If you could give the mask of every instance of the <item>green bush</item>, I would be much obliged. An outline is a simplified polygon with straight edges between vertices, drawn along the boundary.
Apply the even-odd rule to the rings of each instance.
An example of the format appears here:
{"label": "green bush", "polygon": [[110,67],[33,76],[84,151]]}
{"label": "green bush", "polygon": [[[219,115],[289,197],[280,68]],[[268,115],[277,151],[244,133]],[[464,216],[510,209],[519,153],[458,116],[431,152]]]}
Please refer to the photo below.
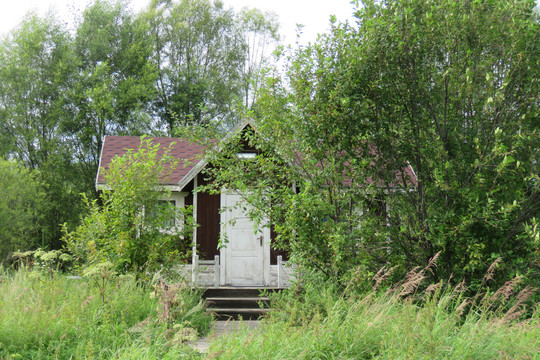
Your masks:
{"label": "green bush", "polygon": [[35,173],[31,172],[15,161],[7,161],[0,158],[0,187],[2,190],[2,195],[0,198],[0,263],[4,262],[9,254],[15,251],[25,251],[38,246],[40,239],[40,234],[37,229],[40,216],[38,209],[40,207],[43,196],[43,188],[36,178]]}
{"label": "green bush", "polygon": [[[170,156],[170,148],[164,149],[162,155],[158,154],[160,144],[152,144],[151,140],[142,138],[140,146],[136,151],[130,150],[123,156],[114,158],[105,173],[107,185],[100,195],[101,205],[96,200],[90,201],[85,198],[89,213],[72,233],[65,230],[64,238],[68,248],[84,267],[108,261],[113,264],[116,270],[122,273],[133,271],[141,276],[186,258],[191,250],[190,229],[191,219],[190,208],[180,209],[171,204],[161,205],[160,199],[167,198],[170,193],[160,185],[160,178],[168,176],[177,165],[178,161]],[[175,225],[165,230],[162,225],[171,218],[176,219]]]}

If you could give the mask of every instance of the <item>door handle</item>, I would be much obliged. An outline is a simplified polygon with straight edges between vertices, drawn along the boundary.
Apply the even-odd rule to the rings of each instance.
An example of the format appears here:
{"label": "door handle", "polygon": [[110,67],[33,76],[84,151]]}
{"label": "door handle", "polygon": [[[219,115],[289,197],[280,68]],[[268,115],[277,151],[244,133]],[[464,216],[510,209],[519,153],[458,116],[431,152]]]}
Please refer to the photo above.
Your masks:
{"label": "door handle", "polygon": [[263,236],[259,236],[258,239],[260,243],[261,248],[263,245]]}

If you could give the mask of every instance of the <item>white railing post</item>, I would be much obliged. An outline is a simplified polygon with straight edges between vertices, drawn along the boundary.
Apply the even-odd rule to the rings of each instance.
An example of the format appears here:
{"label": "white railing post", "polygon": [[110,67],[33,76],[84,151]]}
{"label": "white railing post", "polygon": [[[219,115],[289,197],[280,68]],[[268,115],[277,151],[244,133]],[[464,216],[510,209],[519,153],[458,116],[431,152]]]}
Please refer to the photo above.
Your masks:
{"label": "white railing post", "polygon": [[199,274],[199,257],[198,255],[194,255],[193,257],[192,270],[192,283],[193,283],[195,288],[198,288]]}
{"label": "white railing post", "polygon": [[277,273],[278,281],[278,288],[282,288],[283,284],[282,283],[282,270],[283,272],[282,265],[282,255],[278,255],[277,258],[277,263],[278,269]]}
{"label": "white railing post", "polygon": [[214,260],[214,285],[215,287],[219,287],[220,281],[220,259],[219,255],[215,255]]}

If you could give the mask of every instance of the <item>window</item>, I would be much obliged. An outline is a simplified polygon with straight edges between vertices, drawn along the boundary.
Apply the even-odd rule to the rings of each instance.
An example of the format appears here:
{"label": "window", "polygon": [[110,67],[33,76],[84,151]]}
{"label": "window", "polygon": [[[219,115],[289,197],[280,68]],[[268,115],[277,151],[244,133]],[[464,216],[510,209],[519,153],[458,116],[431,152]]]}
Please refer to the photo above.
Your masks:
{"label": "window", "polygon": [[158,200],[154,206],[149,209],[146,216],[149,221],[154,221],[158,222],[159,228],[165,230],[172,229],[175,225],[176,212],[175,210],[176,204],[176,200]]}
{"label": "window", "polygon": [[243,159],[254,159],[256,157],[256,153],[250,152],[242,152],[237,154],[238,158]]}

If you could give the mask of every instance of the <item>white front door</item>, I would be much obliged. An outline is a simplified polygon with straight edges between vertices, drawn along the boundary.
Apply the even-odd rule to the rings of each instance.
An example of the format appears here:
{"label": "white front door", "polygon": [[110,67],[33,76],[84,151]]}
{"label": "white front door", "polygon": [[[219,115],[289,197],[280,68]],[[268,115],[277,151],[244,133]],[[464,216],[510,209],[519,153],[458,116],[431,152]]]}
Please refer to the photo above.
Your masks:
{"label": "white front door", "polygon": [[253,223],[242,208],[246,206],[241,196],[236,193],[228,193],[224,191],[221,195],[221,205],[224,209],[221,215],[221,231],[225,236],[228,241],[221,250],[222,267],[221,280],[221,285],[244,286],[261,286],[268,285],[270,276],[270,231],[267,227],[258,232],[255,232]]}

